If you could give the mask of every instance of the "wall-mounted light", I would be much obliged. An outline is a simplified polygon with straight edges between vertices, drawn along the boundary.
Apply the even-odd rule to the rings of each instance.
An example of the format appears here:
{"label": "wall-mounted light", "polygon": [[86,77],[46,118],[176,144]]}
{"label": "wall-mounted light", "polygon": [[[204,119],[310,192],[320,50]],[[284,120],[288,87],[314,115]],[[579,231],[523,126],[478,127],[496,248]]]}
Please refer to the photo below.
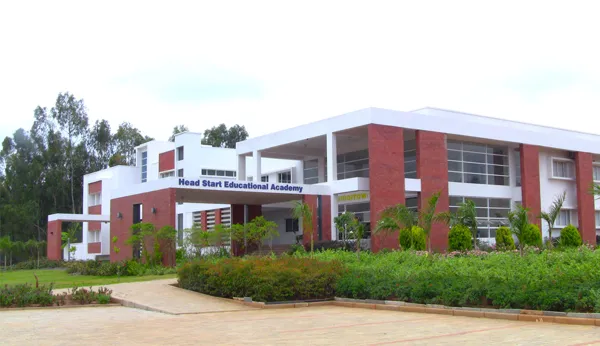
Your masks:
{"label": "wall-mounted light", "polygon": [[152,214],[156,214],[157,210],[155,207],[152,207],[151,210]]}
{"label": "wall-mounted light", "polygon": [[117,212],[117,217],[118,219],[122,219],[122,213],[121,212]]}

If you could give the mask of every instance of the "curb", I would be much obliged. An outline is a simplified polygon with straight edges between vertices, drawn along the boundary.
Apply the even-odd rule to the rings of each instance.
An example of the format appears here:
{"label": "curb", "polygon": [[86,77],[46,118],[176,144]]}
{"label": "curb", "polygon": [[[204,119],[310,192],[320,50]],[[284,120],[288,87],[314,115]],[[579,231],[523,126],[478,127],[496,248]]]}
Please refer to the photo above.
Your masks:
{"label": "curb", "polygon": [[0,312],[8,311],[27,310],[47,310],[70,309],[77,308],[110,307],[118,307],[123,305],[119,303],[118,304],[118,300],[113,298],[116,303],[100,304],[95,304],[73,305],[51,306],[25,307],[3,308],[0,308]]}

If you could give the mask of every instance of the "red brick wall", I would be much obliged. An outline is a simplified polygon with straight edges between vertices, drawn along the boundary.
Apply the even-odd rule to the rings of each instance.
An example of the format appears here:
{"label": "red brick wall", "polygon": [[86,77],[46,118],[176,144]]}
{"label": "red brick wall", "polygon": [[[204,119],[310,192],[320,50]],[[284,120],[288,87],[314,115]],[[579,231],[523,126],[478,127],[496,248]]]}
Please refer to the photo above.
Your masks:
{"label": "red brick wall", "polygon": [[[101,215],[101,205],[98,205],[94,206],[88,207],[88,214],[95,215]],[[88,230],[100,230],[101,228],[101,222],[88,222]]]}
{"label": "red brick wall", "polygon": [[541,212],[541,199],[539,157],[539,148],[533,145],[521,144],[520,149],[521,177],[522,203],[524,207],[529,208],[530,212],[530,222],[537,224],[541,231],[541,220],[537,218]]}
{"label": "red brick wall", "polygon": [[321,197],[322,205],[322,222],[321,220],[322,228],[322,241],[329,241],[332,239],[331,204],[331,196],[324,195]]}
{"label": "red brick wall", "polygon": [[[112,262],[128,259],[132,258],[132,247],[125,244],[126,239],[130,237],[130,227],[133,223],[133,205],[142,203],[143,212],[142,221],[154,224],[157,230],[167,225],[175,227],[176,216],[175,215],[175,207],[176,203],[175,194],[175,189],[165,189],[111,200],[111,214],[110,235],[111,241],[110,258]],[[162,243],[163,260],[163,264],[172,266],[175,262],[175,248],[166,249]],[[120,248],[120,253],[116,254],[113,249],[115,245]],[[112,240],[114,236],[118,236],[118,242],[113,245]],[[151,210],[154,206],[157,210],[156,214],[152,214]],[[122,219],[117,218],[117,212],[122,213]]]}
{"label": "red brick wall", "polygon": [[88,186],[88,193],[91,194],[97,193],[101,192],[102,188],[102,181],[95,181],[97,182],[89,183]]}
{"label": "red brick wall", "polygon": [[576,172],[577,205],[579,230],[583,239],[584,243],[588,243],[594,245],[596,244],[595,207],[594,197],[589,191],[593,182],[593,163],[592,154],[589,153],[577,152],[575,156]]}
{"label": "red brick wall", "polygon": [[[381,213],[386,207],[405,203],[404,153],[404,143],[403,128],[380,125],[369,124],[368,130],[370,201],[371,229],[375,229]],[[371,237],[371,248],[374,253],[384,248],[399,248],[398,232],[390,235],[379,235]]]}
{"label": "red brick wall", "polygon": [[[244,224],[244,205],[238,204],[231,204],[231,224]],[[248,221],[250,221],[256,217],[262,215],[262,205],[248,205]],[[240,256],[244,254],[246,250],[251,251],[254,249],[243,249],[243,242],[239,243],[234,241],[232,244],[233,254],[236,256]]]}
{"label": "red brick wall", "polygon": [[201,229],[203,230],[207,230],[207,211],[201,211]]}
{"label": "red brick wall", "polygon": [[165,152],[159,154],[159,172],[162,172],[172,170],[175,168],[175,152],[176,151],[173,150]]}
{"label": "red brick wall", "polygon": [[[441,133],[425,131],[416,131],[416,146],[417,176],[421,181],[421,191],[419,195],[419,209],[423,211],[426,207],[429,199],[435,192],[440,192],[440,198],[439,198],[436,211],[441,212],[449,211],[448,178],[448,169],[447,152],[445,134]],[[438,223],[433,225],[430,233],[432,250],[438,252],[442,252],[446,250],[448,246],[448,227]]]}
{"label": "red brick wall", "polygon": [[62,254],[61,243],[61,239],[62,221],[50,221],[47,225],[47,256],[49,260],[59,260],[63,258]]}
{"label": "red brick wall", "polygon": [[88,243],[88,253],[91,254],[101,253],[101,243],[99,242],[95,242],[97,243]]}
{"label": "red brick wall", "polygon": [[216,224],[221,224],[221,216],[222,214],[221,209],[215,209],[214,212],[215,218],[214,222],[216,226]]}

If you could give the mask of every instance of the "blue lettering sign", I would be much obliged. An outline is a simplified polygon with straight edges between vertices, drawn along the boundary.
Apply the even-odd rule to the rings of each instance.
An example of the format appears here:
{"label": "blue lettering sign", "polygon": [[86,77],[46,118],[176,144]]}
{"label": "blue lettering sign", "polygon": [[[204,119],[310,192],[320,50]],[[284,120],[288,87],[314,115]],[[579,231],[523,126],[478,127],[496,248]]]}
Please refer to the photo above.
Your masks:
{"label": "blue lettering sign", "polygon": [[205,180],[189,180],[182,178],[178,178],[178,185],[183,186],[195,186],[209,188],[243,189],[244,190],[254,190],[258,191],[262,190],[285,191],[300,193],[302,193],[304,187],[300,186],[296,186],[289,184],[275,184],[263,183],[243,182],[239,182],[227,180],[217,180],[219,181],[203,179]]}

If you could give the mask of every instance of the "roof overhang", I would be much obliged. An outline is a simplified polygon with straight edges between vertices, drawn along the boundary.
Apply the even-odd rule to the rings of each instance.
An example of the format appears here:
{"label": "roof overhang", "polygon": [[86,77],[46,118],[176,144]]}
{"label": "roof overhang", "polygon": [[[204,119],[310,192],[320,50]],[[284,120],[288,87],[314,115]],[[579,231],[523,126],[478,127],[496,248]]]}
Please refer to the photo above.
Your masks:
{"label": "roof overhang", "polygon": [[81,214],[64,214],[60,213],[58,214],[54,214],[48,215],[48,221],[55,221],[76,222],[110,222],[110,215],[103,215]]}

